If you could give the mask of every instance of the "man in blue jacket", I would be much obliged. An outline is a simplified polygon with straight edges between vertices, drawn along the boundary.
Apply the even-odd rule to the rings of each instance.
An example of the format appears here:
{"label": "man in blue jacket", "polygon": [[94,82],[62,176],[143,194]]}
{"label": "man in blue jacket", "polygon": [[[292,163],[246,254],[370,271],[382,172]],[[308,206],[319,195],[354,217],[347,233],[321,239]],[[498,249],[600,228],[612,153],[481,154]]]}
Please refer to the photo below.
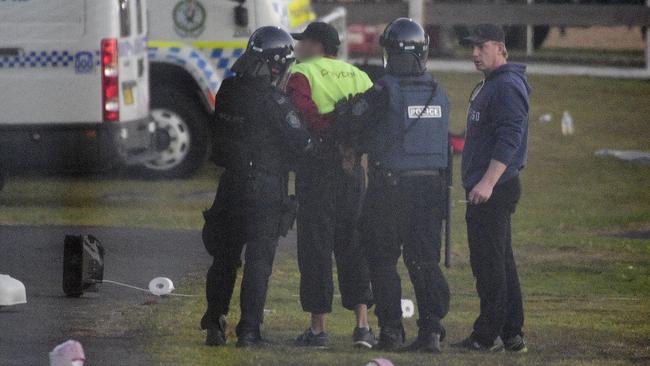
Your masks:
{"label": "man in blue jacket", "polygon": [[466,217],[471,265],[480,301],[480,316],[475,320],[473,334],[454,346],[477,351],[500,351],[527,352],[522,330],[524,315],[521,291],[511,244],[511,216],[520,197],[520,186],[519,173],[526,164],[529,99],[530,90],[525,73],[526,66],[508,63],[503,30],[495,25],[485,24],[476,27],[462,43],[473,46],[473,60],[476,68],[484,73],[484,80],[477,85],[470,97],[467,120],[467,135],[462,160],[462,182],[466,191],[468,203]]}

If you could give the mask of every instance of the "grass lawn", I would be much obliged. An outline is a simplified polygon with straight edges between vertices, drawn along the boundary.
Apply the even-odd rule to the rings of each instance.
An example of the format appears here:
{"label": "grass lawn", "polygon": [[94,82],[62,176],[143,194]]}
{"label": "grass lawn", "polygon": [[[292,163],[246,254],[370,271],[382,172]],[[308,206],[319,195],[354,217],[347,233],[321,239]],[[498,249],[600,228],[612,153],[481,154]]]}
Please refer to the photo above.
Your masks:
{"label": "grass lawn", "polygon": [[[385,356],[398,365],[467,364],[539,365],[546,364],[575,365],[650,364],[650,240],[612,238],[611,233],[632,230],[650,230],[650,167],[617,162],[611,159],[595,157],[593,153],[597,148],[650,149],[650,130],[648,126],[650,87],[649,82],[569,77],[530,77],[534,92],[532,99],[529,164],[523,175],[523,198],[514,217],[513,240],[525,297],[526,327],[530,351],[524,355],[469,355],[447,349],[441,356],[391,354],[355,351],[349,346],[354,317],[340,307],[340,298],[334,298],[335,310],[327,323],[333,342],[331,350],[308,350],[290,347],[291,340],[308,325],[308,316],[302,312],[297,298],[299,277],[294,253],[279,257],[271,280],[264,334],[284,345],[266,350],[239,350],[234,347],[234,326],[238,319],[238,295],[234,296],[229,322],[230,345],[222,348],[209,348],[202,345],[204,335],[197,327],[205,306],[204,298],[170,299],[146,312],[145,321],[133,323],[147,337],[149,350],[165,365],[362,365],[371,358]],[[194,179],[187,181],[143,181],[127,177],[23,177],[11,179],[0,197],[0,224],[75,224],[200,229],[202,222],[200,211],[211,203],[210,195],[202,193],[216,189],[218,174],[207,166]],[[469,266],[462,204],[457,204],[454,214],[454,267],[445,271],[452,291],[451,311],[445,321],[450,341],[458,340],[469,333],[479,307]],[[480,77],[476,74],[436,74],[448,92],[452,105],[453,129],[463,129],[468,94]],[[575,119],[576,135],[568,137],[561,136],[559,120],[564,109],[570,111]],[[180,285],[184,292],[203,293],[203,273],[188,276]],[[406,272],[402,266],[404,297],[414,298]],[[404,320],[409,339],[416,334],[416,318]],[[555,119],[547,125],[537,122],[539,114],[551,112]],[[457,180],[456,201],[462,199],[462,193]]]}

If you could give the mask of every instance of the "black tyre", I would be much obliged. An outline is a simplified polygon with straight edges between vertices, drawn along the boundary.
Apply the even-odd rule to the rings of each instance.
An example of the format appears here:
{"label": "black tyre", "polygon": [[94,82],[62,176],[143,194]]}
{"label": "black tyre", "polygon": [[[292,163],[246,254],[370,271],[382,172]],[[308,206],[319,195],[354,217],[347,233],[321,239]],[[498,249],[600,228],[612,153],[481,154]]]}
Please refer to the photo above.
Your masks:
{"label": "black tyre", "polygon": [[165,86],[161,86],[151,89],[151,113],[158,126],[156,134],[157,145],[160,155],[157,159],[141,164],[146,174],[151,177],[170,178],[186,178],[192,175],[206,159],[209,143],[207,124],[208,116],[200,104],[181,90]]}

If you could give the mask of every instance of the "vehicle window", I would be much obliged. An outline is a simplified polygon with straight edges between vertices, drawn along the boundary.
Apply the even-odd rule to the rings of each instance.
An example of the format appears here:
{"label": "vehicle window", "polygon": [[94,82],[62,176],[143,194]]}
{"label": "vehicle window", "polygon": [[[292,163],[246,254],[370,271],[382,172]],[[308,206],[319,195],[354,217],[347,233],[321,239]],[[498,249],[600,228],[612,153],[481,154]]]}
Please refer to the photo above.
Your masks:
{"label": "vehicle window", "polygon": [[121,37],[127,37],[131,35],[131,20],[130,13],[129,0],[119,0],[120,24],[121,33]]}
{"label": "vehicle window", "polygon": [[31,41],[42,41],[40,42],[63,40],[69,41],[78,39],[84,35],[84,22],[86,18],[86,6],[79,6],[80,0],[17,1],[0,1],[0,44],[14,44],[18,41],[24,42]]}
{"label": "vehicle window", "polygon": [[142,35],[143,31],[143,19],[142,4],[142,0],[136,0],[136,11],[137,33]]}

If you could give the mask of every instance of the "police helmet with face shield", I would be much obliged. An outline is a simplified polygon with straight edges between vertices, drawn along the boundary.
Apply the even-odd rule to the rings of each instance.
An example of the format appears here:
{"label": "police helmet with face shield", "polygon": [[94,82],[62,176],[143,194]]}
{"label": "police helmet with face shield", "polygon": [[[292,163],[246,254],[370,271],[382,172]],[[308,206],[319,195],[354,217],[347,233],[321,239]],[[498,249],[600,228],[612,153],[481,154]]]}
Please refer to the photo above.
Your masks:
{"label": "police helmet with face shield", "polygon": [[426,64],[428,56],[429,38],[423,28],[416,22],[408,18],[398,18],[388,25],[380,38],[380,44],[384,50],[384,67],[389,74],[398,75],[422,75],[426,70]]}
{"label": "police helmet with face shield", "polygon": [[290,34],[278,27],[272,26],[266,26],[257,29],[251,36],[245,51],[232,67],[232,71],[241,76],[258,77],[270,77],[271,82],[277,85],[286,76],[291,63],[295,61],[293,40]]}

